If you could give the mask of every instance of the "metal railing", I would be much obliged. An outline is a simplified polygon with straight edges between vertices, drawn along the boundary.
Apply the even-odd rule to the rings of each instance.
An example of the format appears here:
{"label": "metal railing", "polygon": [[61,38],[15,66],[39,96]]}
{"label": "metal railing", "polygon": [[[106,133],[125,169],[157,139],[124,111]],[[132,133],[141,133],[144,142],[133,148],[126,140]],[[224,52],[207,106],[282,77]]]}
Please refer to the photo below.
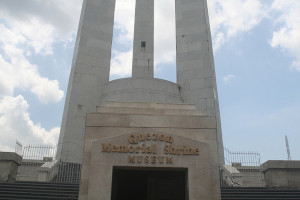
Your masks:
{"label": "metal railing", "polygon": [[264,180],[260,168],[261,155],[257,152],[249,151],[231,151],[224,147],[224,153],[225,165],[220,166],[220,178],[222,186],[237,187],[260,187],[264,185]]}
{"label": "metal railing", "polygon": [[[23,147],[21,152],[22,158],[22,162],[18,169],[17,177],[17,181],[29,181],[46,182],[69,183],[79,183],[80,179],[81,168],[81,164],[75,163],[66,162],[56,159],[57,149],[57,145],[29,145]],[[76,150],[75,146],[73,150]]]}
{"label": "metal railing", "polygon": [[22,145],[23,147],[22,143],[17,140],[16,141],[15,147],[15,151],[18,155],[22,156]]}
{"label": "metal railing", "polygon": [[231,151],[226,148],[224,148],[225,165],[236,163],[238,165],[240,164],[244,166],[260,166],[261,157],[260,153],[251,151]]}

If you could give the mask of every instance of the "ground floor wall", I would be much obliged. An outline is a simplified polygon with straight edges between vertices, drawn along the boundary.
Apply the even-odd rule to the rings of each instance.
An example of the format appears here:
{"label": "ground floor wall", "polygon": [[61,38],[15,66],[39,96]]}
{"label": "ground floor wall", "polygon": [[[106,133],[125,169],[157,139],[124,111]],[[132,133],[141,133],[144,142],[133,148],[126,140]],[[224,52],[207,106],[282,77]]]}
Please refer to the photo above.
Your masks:
{"label": "ground floor wall", "polygon": [[202,116],[202,112],[196,112],[192,113],[187,111],[195,109],[189,106],[183,105],[176,105],[173,112],[167,109],[170,105],[168,104],[163,108],[157,108],[155,104],[142,108],[139,113],[138,109],[133,109],[133,113],[128,112],[128,103],[126,104],[127,108],[121,107],[125,105],[121,103],[119,108],[103,109],[98,109],[98,113],[87,114],[85,141],[83,157],[79,199],[82,200],[110,199],[114,198],[113,193],[113,179],[114,169],[119,168],[124,168],[155,171],[167,170],[166,173],[170,173],[170,171],[182,170],[186,171],[185,181],[184,184],[187,188],[184,196],[181,200],[194,200],[199,199],[216,200],[220,200],[220,192],[218,150],[216,138],[216,121],[215,117]]}

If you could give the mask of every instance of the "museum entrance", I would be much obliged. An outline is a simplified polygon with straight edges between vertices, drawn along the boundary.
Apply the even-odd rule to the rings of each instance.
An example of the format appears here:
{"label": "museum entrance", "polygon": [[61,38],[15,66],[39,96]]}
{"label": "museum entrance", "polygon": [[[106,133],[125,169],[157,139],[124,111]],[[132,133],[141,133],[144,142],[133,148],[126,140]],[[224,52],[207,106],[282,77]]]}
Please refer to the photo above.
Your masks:
{"label": "museum entrance", "polygon": [[187,169],[175,169],[177,170],[166,168],[159,169],[137,168],[114,168],[113,172],[112,195],[112,200],[187,200],[186,182],[187,178]]}

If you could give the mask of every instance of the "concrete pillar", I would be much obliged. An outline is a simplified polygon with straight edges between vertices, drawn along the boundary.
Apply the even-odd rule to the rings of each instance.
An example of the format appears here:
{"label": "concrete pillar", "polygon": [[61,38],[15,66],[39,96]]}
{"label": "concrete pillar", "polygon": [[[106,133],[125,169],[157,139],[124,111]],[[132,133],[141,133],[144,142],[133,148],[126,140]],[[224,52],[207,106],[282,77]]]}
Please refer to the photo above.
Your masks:
{"label": "concrete pillar", "polygon": [[132,78],[153,78],[154,74],[153,64],[154,58],[154,0],[136,0],[135,24],[134,36],[133,55]]}
{"label": "concrete pillar", "polygon": [[219,160],[221,164],[224,162],[223,147],[218,99],[214,63],[210,29],[209,24],[207,4],[206,0],[175,0],[176,10],[176,28],[177,60],[177,82],[181,88],[181,94],[184,100],[184,103],[188,103],[196,105],[201,110],[209,116],[215,116],[217,120],[217,136],[219,152]]}
{"label": "concrete pillar", "polygon": [[114,20],[115,0],[84,0],[82,10],[74,54],[70,77],[66,99],[59,142],[58,158],[66,162],[81,163],[85,129],[85,118],[87,113],[96,111],[96,107],[100,101],[103,85],[109,81],[110,62]]}

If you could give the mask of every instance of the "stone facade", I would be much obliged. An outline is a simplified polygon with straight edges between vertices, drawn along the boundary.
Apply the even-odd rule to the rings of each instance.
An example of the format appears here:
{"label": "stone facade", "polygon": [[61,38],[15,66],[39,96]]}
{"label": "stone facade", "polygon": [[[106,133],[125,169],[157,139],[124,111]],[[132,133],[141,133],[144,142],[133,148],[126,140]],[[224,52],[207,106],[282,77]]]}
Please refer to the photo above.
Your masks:
{"label": "stone facade", "polygon": [[131,103],[109,102],[105,107],[98,107],[98,113],[91,113],[87,114],[85,141],[82,168],[82,172],[80,186],[80,200],[107,199],[111,199],[112,189],[113,172],[115,167],[135,169],[143,169],[148,168],[158,170],[166,169],[170,170],[183,169],[187,170],[186,185],[187,190],[185,199],[195,200],[197,199],[220,200],[220,192],[217,139],[216,118],[212,117],[206,116],[193,105],[177,104]]}

